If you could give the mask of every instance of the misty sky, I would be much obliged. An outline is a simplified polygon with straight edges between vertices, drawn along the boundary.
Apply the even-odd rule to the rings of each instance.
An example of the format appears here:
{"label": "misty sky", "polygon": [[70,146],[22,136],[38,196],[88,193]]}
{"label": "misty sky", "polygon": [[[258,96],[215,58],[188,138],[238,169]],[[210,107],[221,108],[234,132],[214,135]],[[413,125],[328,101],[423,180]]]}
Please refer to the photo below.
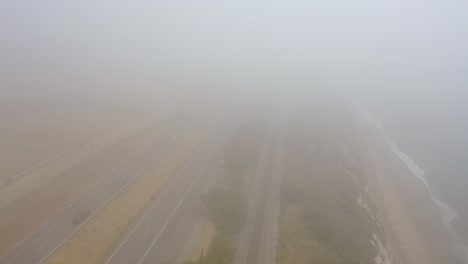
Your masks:
{"label": "misty sky", "polygon": [[413,107],[415,102],[424,101],[433,107],[448,108],[461,107],[462,98],[467,97],[468,43],[468,2],[463,0],[309,1],[153,1],[146,0],[128,1],[97,1],[93,0],[67,1],[47,0],[41,1],[2,0],[0,4],[0,81],[2,90],[36,94],[75,93],[86,90],[96,94],[110,92],[128,94],[129,86],[133,91],[151,89],[161,80],[192,79],[209,80],[215,79],[236,80],[254,79],[285,86],[301,86],[307,89],[319,86],[342,89],[365,101],[369,99],[397,112]]}
{"label": "misty sky", "polygon": [[[141,95],[148,98],[149,91],[175,87],[174,83],[185,85],[195,83],[228,84],[232,94],[261,86],[266,97],[269,88],[296,89],[330,88],[340,90],[362,102],[385,124],[405,152],[425,154],[415,157],[416,161],[431,164],[440,157],[437,150],[444,150],[445,161],[439,166],[440,171],[453,174],[468,172],[463,153],[468,147],[465,137],[468,133],[468,88],[468,0],[402,0],[268,1],[264,0],[212,1],[88,0],[65,1],[53,0],[0,0],[0,99],[10,100],[10,95],[46,99],[76,98],[83,95],[87,98],[121,96],[125,98]],[[455,180],[453,186],[467,186],[462,182]]]}

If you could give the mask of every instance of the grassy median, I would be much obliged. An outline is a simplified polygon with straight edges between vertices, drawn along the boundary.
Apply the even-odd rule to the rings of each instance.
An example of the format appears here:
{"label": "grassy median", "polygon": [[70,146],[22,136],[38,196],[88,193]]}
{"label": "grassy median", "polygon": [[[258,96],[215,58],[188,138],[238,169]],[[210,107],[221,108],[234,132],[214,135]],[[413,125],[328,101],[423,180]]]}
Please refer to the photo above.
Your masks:
{"label": "grassy median", "polygon": [[[210,219],[215,228],[209,246],[202,257],[201,263],[206,264],[227,264],[232,263],[236,251],[236,247],[235,243],[240,231],[244,227],[248,212],[247,195],[248,184],[255,173],[265,127],[264,120],[252,120],[241,127],[237,134],[235,134],[225,146],[224,153],[224,165],[225,173],[224,177],[219,176],[217,185],[213,186],[206,195],[202,196],[202,201],[208,209],[210,215]],[[200,263],[199,257],[194,260],[184,262],[184,264],[196,264]]]}
{"label": "grassy median", "polygon": [[87,223],[58,251],[51,257],[48,263],[53,264],[64,263],[71,264],[75,264],[88,263],[86,264],[99,263],[107,255],[114,244],[126,231],[132,222],[136,220],[140,213],[152,203],[152,199],[165,184],[170,177],[174,176],[181,167],[188,161],[190,157],[204,138],[204,134],[201,131],[197,130],[190,133],[187,137],[183,138],[180,144],[159,161],[125,191],[118,196]]}

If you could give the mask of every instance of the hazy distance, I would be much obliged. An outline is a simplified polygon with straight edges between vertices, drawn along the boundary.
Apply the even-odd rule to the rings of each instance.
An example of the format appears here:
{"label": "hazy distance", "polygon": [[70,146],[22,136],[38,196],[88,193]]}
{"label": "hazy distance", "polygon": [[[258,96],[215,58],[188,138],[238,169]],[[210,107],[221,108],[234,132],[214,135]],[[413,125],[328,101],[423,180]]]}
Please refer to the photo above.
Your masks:
{"label": "hazy distance", "polygon": [[459,213],[458,232],[468,238],[466,222],[468,215],[467,193],[468,173],[466,153],[468,142],[465,137],[468,133],[468,2],[459,0],[337,1],[138,1],[40,1],[4,0],[0,4],[0,112],[5,125],[15,115],[25,116],[38,109],[50,107],[56,110],[63,108],[140,108],[152,112],[154,103],[169,105],[183,98],[196,98],[201,105],[204,99],[215,96],[240,102],[269,98],[275,93],[308,95],[309,91],[325,90],[359,102],[384,128],[389,137],[425,171],[429,183],[438,194]]}

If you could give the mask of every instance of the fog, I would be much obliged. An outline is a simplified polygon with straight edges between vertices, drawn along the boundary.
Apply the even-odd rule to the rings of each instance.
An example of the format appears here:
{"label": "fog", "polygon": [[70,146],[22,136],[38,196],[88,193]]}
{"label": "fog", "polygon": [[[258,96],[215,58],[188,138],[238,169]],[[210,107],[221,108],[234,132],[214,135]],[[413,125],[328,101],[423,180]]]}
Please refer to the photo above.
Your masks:
{"label": "fog", "polygon": [[114,92],[129,89],[154,89],[154,84],[162,80],[179,80],[184,77],[190,80],[234,79],[239,80],[250,78],[269,80],[278,75],[284,80],[301,82],[305,85],[321,83],[343,89],[365,90],[367,96],[383,95],[401,99],[404,93],[412,98],[424,91],[431,91],[429,97],[438,97],[447,86],[460,88],[465,82],[463,73],[467,66],[467,30],[464,10],[467,4],[462,1],[362,1],[358,2],[294,1],[290,2],[244,1],[232,3],[221,3],[214,1],[193,2],[143,1],[74,1],[66,3],[55,1],[38,2],[30,1],[3,1],[1,10],[2,56],[1,65],[3,82],[9,81],[17,89],[45,91],[89,89],[95,93],[100,89],[109,89]]}
{"label": "fog", "polygon": [[436,120],[445,126],[452,126],[467,119],[464,101],[467,97],[468,39],[467,2],[454,0],[408,1],[241,1],[231,2],[203,1],[50,1],[5,1],[1,2],[0,17],[1,48],[0,53],[1,93],[3,98],[10,94],[36,98],[102,98],[107,99],[115,97],[138,101],[160,95],[160,90],[192,89],[213,86],[222,93],[227,89],[233,95],[260,89],[263,96],[268,96],[268,89],[275,86],[285,90],[302,89],[334,89],[360,101],[385,119],[405,120],[408,125],[415,120]]}
{"label": "fog", "polygon": [[377,120],[382,123],[390,138],[421,167],[426,171],[428,180],[446,201],[468,216],[465,187],[468,182],[466,159],[468,124],[468,2],[463,0],[305,1],[245,1],[151,1],[147,0],[125,1],[96,0],[62,1],[3,0],[0,5],[0,110],[5,113],[20,105],[44,105],[71,102],[75,105],[99,105],[114,102],[121,104],[150,106],[156,102],[165,102],[169,105],[183,97],[210,97],[237,98],[248,101],[253,98],[271,98],[276,92],[305,94],[317,90],[333,91],[350,101],[357,101]]}
{"label": "fog", "polygon": [[[1,48],[0,52],[1,92],[3,99],[11,95],[39,99],[82,98],[86,100],[117,98],[149,101],[163,90],[192,89],[219,85],[214,89],[221,93],[250,95],[254,89],[267,98],[272,87],[288,90],[330,89],[339,90],[363,103],[390,126],[403,125],[409,129],[393,128],[407,133],[436,124],[443,127],[438,133],[450,138],[461,138],[467,128],[467,110],[464,102],[468,96],[468,74],[468,24],[466,19],[468,4],[463,1],[333,1],[241,1],[231,2],[203,1],[139,1],[1,1],[0,17]],[[409,142],[421,137],[414,135]]]}

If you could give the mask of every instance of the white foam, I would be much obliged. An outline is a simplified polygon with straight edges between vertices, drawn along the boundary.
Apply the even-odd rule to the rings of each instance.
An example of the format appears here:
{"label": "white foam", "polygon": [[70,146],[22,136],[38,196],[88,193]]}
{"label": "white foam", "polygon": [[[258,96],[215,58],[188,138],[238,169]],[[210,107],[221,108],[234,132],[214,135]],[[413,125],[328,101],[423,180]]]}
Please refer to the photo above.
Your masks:
{"label": "white foam", "polygon": [[384,136],[392,151],[411,171],[425,186],[429,192],[433,201],[439,208],[442,214],[443,221],[447,225],[452,224],[450,223],[458,217],[457,212],[451,207],[447,204],[442,201],[432,190],[425,176],[425,171],[418,166],[408,155],[402,152],[397,148],[396,144],[389,139],[387,135],[383,134],[383,131],[381,131],[383,136]]}
{"label": "white foam", "polygon": [[397,146],[385,133],[382,125],[376,121],[361,107],[353,100],[353,105],[364,118],[376,127],[384,138],[394,154],[398,157],[423,184],[429,192],[433,201],[437,206],[441,213],[443,221],[448,231],[452,238],[452,247],[459,259],[468,264],[468,247],[466,241],[459,235],[455,232],[452,226],[452,223],[458,216],[457,212],[450,206],[441,200],[438,195],[433,192],[425,176],[425,171],[421,168],[406,154],[399,150]]}

